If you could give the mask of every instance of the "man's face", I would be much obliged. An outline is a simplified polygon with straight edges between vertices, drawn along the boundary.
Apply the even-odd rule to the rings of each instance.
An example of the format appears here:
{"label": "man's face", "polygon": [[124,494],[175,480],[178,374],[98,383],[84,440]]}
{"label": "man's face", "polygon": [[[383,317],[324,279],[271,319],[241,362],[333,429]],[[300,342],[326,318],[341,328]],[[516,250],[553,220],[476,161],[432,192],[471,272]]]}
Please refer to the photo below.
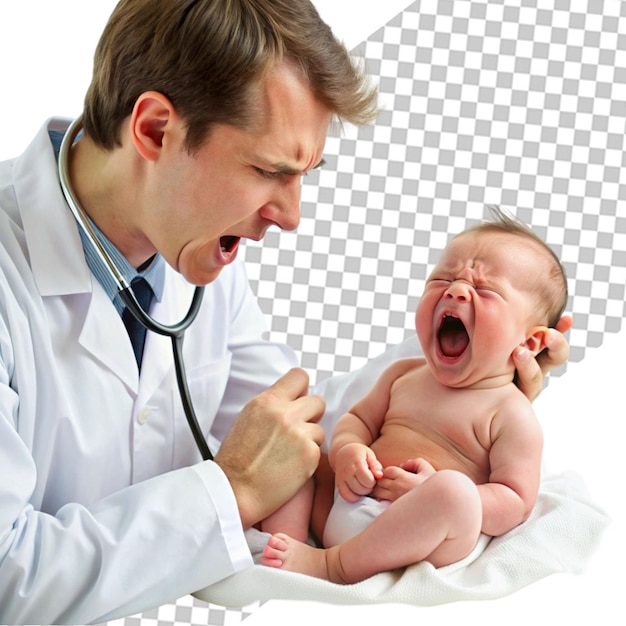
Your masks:
{"label": "man's face", "polygon": [[243,129],[223,124],[212,127],[207,142],[191,155],[185,151],[182,135],[167,148],[159,162],[159,175],[154,187],[149,222],[143,230],[168,263],[190,282],[199,285],[213,281],[224,267],[235,259],[241,237],[260,240],[270,226],[293,231],[300,221],[300,188],[302,176],[321,162],[331,112],[316,99],[303,79],[290,66],[282,65],[273,70],[261,88],[258,105],[260,122],[252,129]]}

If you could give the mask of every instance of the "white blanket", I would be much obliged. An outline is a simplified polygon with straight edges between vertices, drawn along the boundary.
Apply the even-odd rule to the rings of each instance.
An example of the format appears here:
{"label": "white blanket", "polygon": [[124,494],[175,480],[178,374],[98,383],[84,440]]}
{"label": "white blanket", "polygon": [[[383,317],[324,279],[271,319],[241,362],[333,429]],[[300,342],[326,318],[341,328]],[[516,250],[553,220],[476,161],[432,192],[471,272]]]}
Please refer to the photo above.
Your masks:
{"label": "white blanket", "polygon": [[[336,604],[402,603],[426,606],[464,600],[487,600],[505,596],[551,574],[566,572],[580,574],[585,570],[588,562],[609,522],[608,516],[592,501],[582,480],[575,472],[543,477],[537,505],[527,521],[503,536],[489,540],[483,537],[472,553],[460,562],[437,569],[428,563],[420,563],[399,571],[381,573],[354,585],[339,585],[307,576],[256,565],[195,594],[201,600],[229,607],[239,607],[259,601],[274,599],[313,600]],[[254,557],[260,554],[268,536],[251,530],[249,540]]]}

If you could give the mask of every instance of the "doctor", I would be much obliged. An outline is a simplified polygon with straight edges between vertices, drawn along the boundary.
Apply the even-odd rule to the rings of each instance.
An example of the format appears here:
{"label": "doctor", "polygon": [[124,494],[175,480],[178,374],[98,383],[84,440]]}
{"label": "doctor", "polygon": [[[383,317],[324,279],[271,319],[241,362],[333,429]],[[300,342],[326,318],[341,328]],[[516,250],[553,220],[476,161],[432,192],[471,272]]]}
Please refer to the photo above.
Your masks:
{"label": "doctor", "polygon": [[[328,125],[335,118],[359,124],[373,121],[376,97],[307,0],[195,0],[122,0],[111,17],[96,51],[93,80],[86,97],[83,131],[71,148],[68,173],[73,193],[88,215],[98,237],[129,282],[138,274],[146,278],[152,289],[151,316],[169,324],[184,317],[195,285],[206,285],[202,308],[186,335],[183,352],[192,399],[215,461],[202,461],[187,425],[176,384],[169,339],[149,332],[135,354],[124,321],[124,307],[105,268],[70,211],[59,186],[57,158],[68,121],[48,120],[22,157],[0,164],[0,621],[4,623],[95,623],[139,612],[203,588],[252,564],[244,532],[287,500],[315,472],[325,431],[319,423],[325,405],[321,397],[308,394],[308,380],[289,348],[263,341],[264,324],[236,252],[242,238],[261,239],[269,226],[292,230],[298,225],[300,177],[320,164]],[[542,374],[565,360],[569,349],[561,334],[554,331],[551,349],[540,364],[520,353],[517,363],[523,389],[531,398],[540,393]],[[325,397],[340,412],[341,394],[356,383],[330,382]]]}

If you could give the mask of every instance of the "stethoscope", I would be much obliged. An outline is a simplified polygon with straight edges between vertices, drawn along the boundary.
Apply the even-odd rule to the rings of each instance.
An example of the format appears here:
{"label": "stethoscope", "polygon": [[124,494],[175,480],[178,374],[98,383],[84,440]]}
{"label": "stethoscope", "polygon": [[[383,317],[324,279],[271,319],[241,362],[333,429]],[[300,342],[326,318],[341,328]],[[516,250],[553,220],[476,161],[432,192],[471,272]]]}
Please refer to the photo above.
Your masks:
{"label": "stethoscope", "polygon": [[142,309],[128,283],[116,266],[108,253],[100,242],[72,190],[69,178],[69,159],[70,149],[78,133],[82,127],[82,115],[69,126],[61,144],[58,162],[58,170],[61,187],[66,200],[78,223],[116,283],[120,298],[133,315],[146,329],[171,338],[177,383],[185,415],[197,446],[204,460],[212,460],[213,456],[203,435],[197,420],[186,379],[182,350],[185,331],[195,319],[202,303],[204,286],[196,286],[188,312],[177,324],[167,325],[161,324]]}

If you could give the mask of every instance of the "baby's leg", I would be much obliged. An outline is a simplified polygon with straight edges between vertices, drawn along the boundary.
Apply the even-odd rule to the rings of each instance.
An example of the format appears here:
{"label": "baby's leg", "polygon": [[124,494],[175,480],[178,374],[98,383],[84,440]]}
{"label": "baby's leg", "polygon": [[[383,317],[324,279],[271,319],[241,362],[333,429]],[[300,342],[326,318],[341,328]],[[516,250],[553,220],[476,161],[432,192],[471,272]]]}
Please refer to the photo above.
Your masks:
{"label": "baby's leg", "polygon": [[311,516],[311,529],[317,541],[321,544],[322,542],[324,530],[328,516],[333,504],[334,496],[335,477],[326,453],[322,453],[319,464],[314,476],[315,491]]}
{"label": "baby's leg", "polygon": [[[439,494],[435,491],[430,505],[431,509],[427,518],[430,522],[430,531],[436,532],[438,522],[447,530],[444,540],[422,560],[428,561],[436,567],[441,567],[459,561],[468,555],[474,548],[481,532],[482,522],[482,504],[478,490],[474,482],[464,474],[453,470],[441,470],[431,477],[428,482],[437,475],[440,483],[435,487],[440,490]],[[418,527],[423,528],[421,523]]]}
{"label": "baby's leg", "polygon": [[274,535],[265,550],[265,564],[281,562],[284,569],[305,573],[337,582],[354,583],[381,572],[427,560],[437,567],[457,561],[469,554],[478,539],[482,522],[482,507],[476,486],[468,477],[456,471],[442,470],[394,502],[366,529],[343,544],[326,550],[319,550],[297,542],[284,535]]}
{"label": "baby's leg", "polygon": [[313,501],[314,487],[313,479],[309,479],[301,489],[289,500],[281,507],[261,523],[261,531],[272,534],[280,532],[285,533],[299,541],[306,542],[309,535],[309,529],[312,505]]}

